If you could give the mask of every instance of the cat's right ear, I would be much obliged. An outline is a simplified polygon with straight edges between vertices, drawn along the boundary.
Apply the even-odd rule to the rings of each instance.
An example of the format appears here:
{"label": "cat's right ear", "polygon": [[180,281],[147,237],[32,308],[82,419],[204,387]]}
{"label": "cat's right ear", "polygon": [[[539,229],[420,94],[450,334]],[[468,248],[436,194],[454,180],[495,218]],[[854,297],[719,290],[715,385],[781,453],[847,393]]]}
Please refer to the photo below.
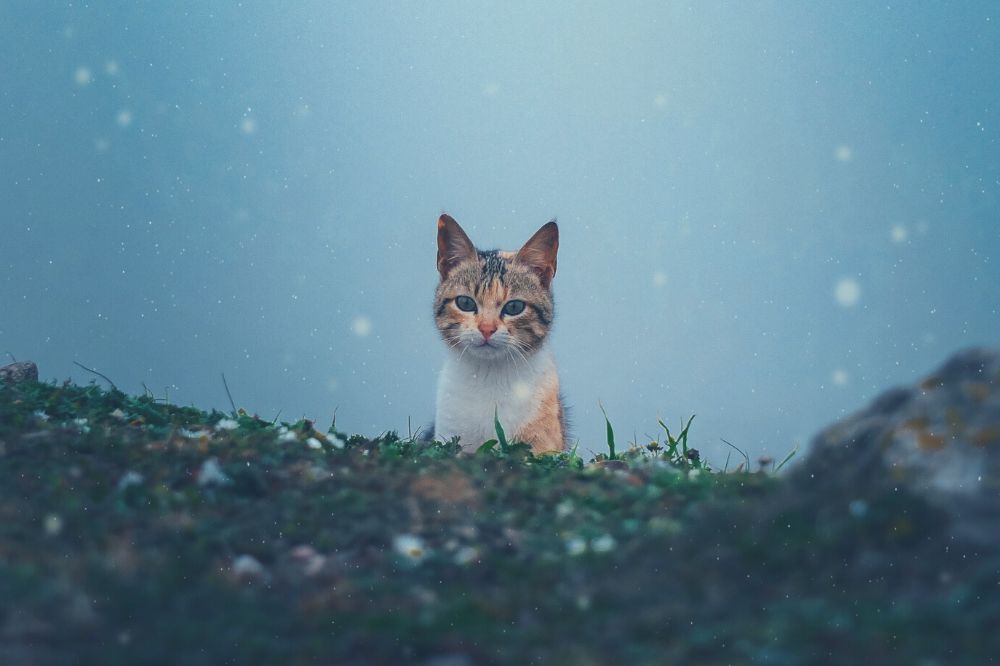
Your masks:
{"label": "cat's right ear", "polygon": [[437,240],[438,247],[437,266],[441,279],[445,279],[454,268],[463,261],[476,258],[477,252],[474,245],[459,224],[450,215],[442,214],[439,218]]}

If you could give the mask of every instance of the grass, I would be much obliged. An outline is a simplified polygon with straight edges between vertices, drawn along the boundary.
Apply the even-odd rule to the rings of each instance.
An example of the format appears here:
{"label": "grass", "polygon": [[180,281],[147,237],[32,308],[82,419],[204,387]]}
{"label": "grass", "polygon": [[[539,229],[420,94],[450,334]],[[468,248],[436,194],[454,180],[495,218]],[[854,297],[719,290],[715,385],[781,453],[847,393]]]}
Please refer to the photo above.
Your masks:
{"label": "grass", "polygon": [[856,498],[834,485],[757,473],[719,474],[694,454],[689,418],[677,434],[661,423],[666,439],[618,451],[606,416],[609,467],[584,463],[575,451],[534,457],[526,445],[509,440],[496,418],[496,436],[474,455],[461,455],[457,442],[426,442],[392,433],[369,439],[306,421],[267,421],[245,411],[207,412],[91,386],[22,384],[0,388],[0,663],[70,664],[217,663],[513,664],[540,663],[722,664],[877,663],[987,664],[1000,649],[992,621],[1000,612],[994,581],[999,562],[944,546],[941,515],[902,490],[874,489],[866,497],[863,517],[846,510]]}

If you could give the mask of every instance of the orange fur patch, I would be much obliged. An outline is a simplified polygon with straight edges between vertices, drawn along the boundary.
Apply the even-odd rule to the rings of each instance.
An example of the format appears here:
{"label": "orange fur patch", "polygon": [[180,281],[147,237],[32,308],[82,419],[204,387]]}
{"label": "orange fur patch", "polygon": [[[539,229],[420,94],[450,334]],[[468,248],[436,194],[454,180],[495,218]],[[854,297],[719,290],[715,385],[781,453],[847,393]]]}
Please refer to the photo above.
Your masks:
{"label": "orange fur patch", "polygon": [[515,438],[530,444],[535,454],[550,452],[562,452],[565,448],[565,435],[562,424],[562,407],[559,394],[559,384],[557,376],[553,375],[547,380],[546,386],[535,417],[521,428],[519,432],[515,433]]}

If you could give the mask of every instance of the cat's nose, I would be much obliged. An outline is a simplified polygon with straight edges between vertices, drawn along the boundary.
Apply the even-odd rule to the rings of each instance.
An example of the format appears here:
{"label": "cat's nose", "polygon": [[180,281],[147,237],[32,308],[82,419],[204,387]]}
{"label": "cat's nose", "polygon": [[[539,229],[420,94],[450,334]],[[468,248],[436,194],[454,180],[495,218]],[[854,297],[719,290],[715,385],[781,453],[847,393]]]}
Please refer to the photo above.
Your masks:
{"label": "cat's nose", "polygon": [[492,322],[481,322],[478,324],[478,328],[485,340],[489,340],[490,337],[496,332],[497,328],[496,323]]}

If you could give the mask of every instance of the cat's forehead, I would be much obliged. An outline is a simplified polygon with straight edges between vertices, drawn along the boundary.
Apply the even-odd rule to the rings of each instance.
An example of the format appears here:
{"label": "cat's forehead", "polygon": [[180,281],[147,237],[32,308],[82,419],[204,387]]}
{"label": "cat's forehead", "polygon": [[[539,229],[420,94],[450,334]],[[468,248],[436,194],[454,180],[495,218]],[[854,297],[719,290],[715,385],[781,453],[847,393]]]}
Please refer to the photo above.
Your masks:
{"label": "cat's forehead", "polygon": [[514,252],[498,250],[479,250],[475,259],[465,261],[454,269],[444,283],[458,287],[482,288],[487,285],[494,284],[499,288],[518,290],[537,288],[537,280],[530,270],[516,262]]}

